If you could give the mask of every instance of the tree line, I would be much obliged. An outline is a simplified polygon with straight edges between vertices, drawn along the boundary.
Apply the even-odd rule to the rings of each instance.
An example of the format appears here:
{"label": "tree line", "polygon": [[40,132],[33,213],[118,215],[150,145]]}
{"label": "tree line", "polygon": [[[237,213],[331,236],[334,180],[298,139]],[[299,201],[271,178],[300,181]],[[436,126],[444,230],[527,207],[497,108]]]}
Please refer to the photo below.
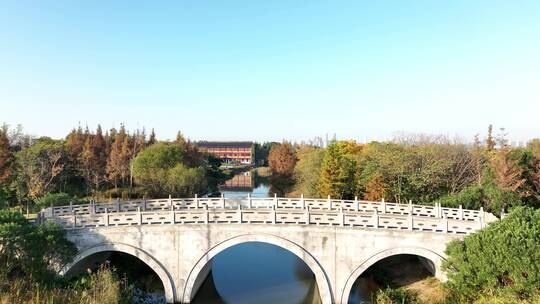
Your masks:
{"label": "tree line", "polygon": [[416,203],[431,204],[437,202],[454,208],[461,204],[465,208],[477,209],[481,207],[497,213],[516,205],[525,205],[540,207],[540,139],[531,140],[526,147],[513,147],[509,145],[506,134],[501,129],[501,134],[494,136],[490,125],[485,141],[480,141],[477,136],[474,143],[468,144],[453,141],[443,136],[402,135],[389,142],[373,142],[366,144],[358,144],[353,141],[336,141],[323,148],[307,145],[295,145],[288,143],[273,146],[269,156],[269,166],[274,175],[290,181],[286,191],[291,195],[297,196],[301,194],[310,197],[331,197],[341,199],[362,199],[376,201],[383,199],[400,203],[404,203],[411,200]]}
{"label": "tree line", "polygon": [[24,133],[21,128],[10,129],[4,124],[0,129],[0,204],[27,203],[52,200],[43,197],[59,193],[64,195],[54,197],[56,201],[79,198],[115,198],[162,196],[172,195],[181,196],[191,196],[212,191],[224,177],[219,168],[220,160],[200,151],[196,145],[187,139],[179,132],[175,140],[170,142],[158,141],[154,129],[147,135],[144,129],[129,133],[122,123],[119,129],[113,128],[104,132],[99,124],[95,131],[80,127],[75,128],[63,139],[54,139],[47,137],[35,138]]}

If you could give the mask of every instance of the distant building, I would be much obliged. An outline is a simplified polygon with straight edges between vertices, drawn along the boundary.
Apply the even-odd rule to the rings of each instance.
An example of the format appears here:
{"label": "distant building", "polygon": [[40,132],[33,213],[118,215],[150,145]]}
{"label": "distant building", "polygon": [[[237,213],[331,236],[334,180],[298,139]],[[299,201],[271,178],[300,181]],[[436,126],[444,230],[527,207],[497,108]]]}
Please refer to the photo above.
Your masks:
{"label": "distant building", "polygon": [[196,143],[202,150],[221,159],[225,163],[231,163],[252,164],[253,160],[252,150],[253,144],[252,142],[217,142],[201,141]]}

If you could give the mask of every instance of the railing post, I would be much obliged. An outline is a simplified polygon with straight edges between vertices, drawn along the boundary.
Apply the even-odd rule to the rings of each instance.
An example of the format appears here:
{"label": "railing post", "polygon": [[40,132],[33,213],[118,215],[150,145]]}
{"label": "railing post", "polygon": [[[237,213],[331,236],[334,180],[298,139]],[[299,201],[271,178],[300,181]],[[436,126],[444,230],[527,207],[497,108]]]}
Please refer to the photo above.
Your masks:
{"label": "railing post", "polygon": [[91,214],[96,214],[96,207],[94,202],[92,200],[91,205]]}
{"label": "railing post", "polygon": [[242,223],[242,212],[241,205],[239,202],[237,210],[238,218],[238,222],[239,224]]}
{"label": "railing post", "polygon": [[408,209],[409,207],[409,213],[412,217],[414,211],[413,207],[412,202],[413,201],[409,200]]}
{"label": "railing post", "polygon": [[69,206],[69,210],[72,214],[73,210],[73,203],[71,200]]}
{"label": "railing post", "polygon": [[109,225],[109,217],[108,208],[106,208],[105,211],[105,226],[108,227]]}
{"label": "railing post", "polygon": [[195,206],[198,210],[199,208],[199,203],[198,196],[196,193],[194,198],[195,204]]}
{"label": "railing post", "polygon": [[461,204],[460,203],[458,210],[458,218],[459,220],[463,220],[463,209]]}
{"label": "railing post", "polygon": [[251,209],[252,207],[252,202],[251,195],[252,194],[248,193],[248,208]]}
{"label": "railing post", "polygon": [[121,199],[117,198],[116,203],[116,212],[120,212],[120,200]]}
{"label": "railing post", "polygon": [[355,201],[354,203],[355,207],[354,205],[354,210],[358,212],[359,210],[359,205],[358,198],[359,197],[355,196]]}
{"label": "railing post", "polygon": [[204,205],[203,208],[204,208],[205,220],[205,224],[208,224],[209,222],[209,218],[208,205]]}
{"label": "railing post", "polygon": [[383,197],[381,204],[382,208],[382,212],[383,214],[386,213],[386,203]]}
{"label": "railing post", "polygon": [[448,233],[448,229],[449,225],[447,216],[443,214],[443,224],[444,228],[443,226],[444,230],[442,230],[446,233]]}
{"label": "railing post", "polygon": [[173,206],[172,202],[172,198],[171,194],[169,194],[168,201],[169,206],[173,207],[171,206]]}
{"label": "railing post", "polygon": [[306,208],[304,199],[304,195],[302,192],[301,196],[300,201],[301,199],[301,205],[302,209],[305,209]]}
{"label": "railing post", "polygon": [[309,225],[310,223],[310,206],[307,206],[306,210],[305,208],[306,220],[306,224]]}
{"label": "railing post", "polygon": [[276,224],[276,216],[277,218],[276,211],[276,206],[274,205],[272,205],[272,224]]}
{"label": "railing post", "polygon": [[329,194],[327,198],[328,209],[331,210],[332,210],[332,204],[331,197]]}
{"label": "railing post", "polygon": [[223,193],[221,193],[221,204],[223,209],[225,209],[225,198]]}
{"label": "railing post", "polygon": [[147,207],[147,203],[145,198],[142,199],[142,204],[141,204],[143,212],[144,211],[146,211]]}
{"label": "railing post", "polygon": [[142,223],[142,217],[141,208],[139,207],[137,207],[137,215],[138,225],[141,225]]}
{"label": "railing post", "polygon": [[483,228],[483,225],[481,217],[477,217],[476,219],[478,227],[479,230]]}
{"label": "railing post", "polygon": [[482,222],[484,223],[485,221],[485,214],[483,206],[481,206],[480,209]]}
{"label": "railing post", "polygon": [[414,225],[412,212],[410,212],[407,217],[408,221],[408,230],[412,230],[411,231],[414,229]]}
{"label": "railing post", "polygon": [[378,209],[377,210],[375,207],[373,216],[374,222],[373,224],[374,228],[378,228],[379,226],[379,220]]}
{"label": "railing post", "polygon": [[278,207],[278,202],[277,193],[274,193],[274,199],[273,203],[275,208],[277,209]]}
{"label": "railing post", "polygon": [[77,221],[76,214],[75,212],[72,212],[73,222],[73,227],[74,229],[77,225]]}
{"label": "railing post", "polygon": [[344,226],[344,221],[345,221],[344,217],[345,217],[343,210],[343,206],[340,206],[339,211],[340,222],[340,226],[344,227],[342,226]]}
{"label": "railing post", "polygon": [[442,218],[442,211],[440,203],[435,203],[436,205],[436,209],[437,215],[435,215],[439,218]]}

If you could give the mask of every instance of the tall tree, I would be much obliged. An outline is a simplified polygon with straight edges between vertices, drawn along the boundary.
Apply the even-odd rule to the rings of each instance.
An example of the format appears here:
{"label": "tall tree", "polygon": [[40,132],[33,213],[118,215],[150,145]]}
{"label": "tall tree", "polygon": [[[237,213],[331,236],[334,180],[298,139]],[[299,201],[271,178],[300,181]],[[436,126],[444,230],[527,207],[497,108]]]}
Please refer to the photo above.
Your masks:
{"label": "tall tree", "polygon": [[129,142],[129,137],[126,132],[125,128],[123,124],[118,132],[111,130],[111,137],[113,133],[115,134],[114,139],[108,159],[106,171],[108,180],[115,186],[115,188],[124,183],[126,178],[129,174],[129,157],[130,153]]}
{"label": "tall tree", "polygon": [[65,177],[65,170],[68,159],[67,152],[62,142],[53,140],[48,138],[42,138],[28,148],[18,152],[16,156],[20,171],[18,175],[19,187],[19,194],[26,195],[33,199],[37,198],[47,193],[61,190]]}
{"label": "tall tree", "polygon": [[156,139],[156,135],[154,129],[154,128],[152,128],[147,144],[149,146],[154,144],[158,141]]}
{"label": "tall tree", "polygon": [[515,192],[525,183],[525,179],[523,177],[523,169],[518,166],[515,160],[511,159],[510,154],[510,149],[506,148],[501,148],[493,158],[491,162],[491,166],[493,170],[495,182],[500,188],[508,191]]}
{"label": "tall tree", "polygon": [[335,198],[344,199],[349,199],[353,198],[357,190],[357,174],[358,172],[357,161],[354,155],[356,144],[352,142],[343,142],[335,142],[328,146],[325,153],[322,164],[320,176],[319,192],[323,196],[329,195]]}
{"label": "tall tree", "polygon": [[101,125],[98,125],[95,135],[91,135],[87,136],[81,158],[81,170],[90,190],[95,193],[100,190],[100,185],[106,180],[106,168],[107,158],[106,143],[102,133]]}
{"label": "tall tree", "polygon": [[495,147],[496,143],[493,136],[493,126],[490,124],[488,127],[488,132],[486,140],[486,147],[487,151],[493,151]]}
{"label": "tall tree", "polygon": [[12,177],[13,173],[13,166],[15,158],[13,153],[11,149],[10,142],[8,135],[8,127],[4,124],[0,129],[0,185],[5,183]]}
{"label": "tall tree", "polygon": [[270,170],[275,174],[282,176],[288,177],[293,174],[295,165],[297,160],[294,148],[290,143],[285,142],[281,144],[273,145],[270,150],[268,158],[269,166]]}

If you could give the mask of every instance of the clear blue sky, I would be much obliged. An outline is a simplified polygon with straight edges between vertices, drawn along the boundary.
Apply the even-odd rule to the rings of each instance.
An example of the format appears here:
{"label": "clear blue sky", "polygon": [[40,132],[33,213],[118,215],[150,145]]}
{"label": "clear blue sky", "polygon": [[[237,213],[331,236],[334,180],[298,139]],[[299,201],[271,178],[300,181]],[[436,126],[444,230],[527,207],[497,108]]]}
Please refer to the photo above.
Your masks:
{"label": "clear blue sky", "polygon": [[156,128],[159,138],[172,138],[179,129],[191,139],[299,140],[336,133],[342,139],[386,138],[398,131],[459,135],[468,140],[476,133],[485,134],[488,124],[507,128],[513,141],[540,137],[540,1],[170,1],[6,1],[0,0],[0,121],[11,125],[22,124],[28,133],[61,137],[80,122],[93,128],[100,122],[105,129],[124,121],[130,130],[139,127]]}

